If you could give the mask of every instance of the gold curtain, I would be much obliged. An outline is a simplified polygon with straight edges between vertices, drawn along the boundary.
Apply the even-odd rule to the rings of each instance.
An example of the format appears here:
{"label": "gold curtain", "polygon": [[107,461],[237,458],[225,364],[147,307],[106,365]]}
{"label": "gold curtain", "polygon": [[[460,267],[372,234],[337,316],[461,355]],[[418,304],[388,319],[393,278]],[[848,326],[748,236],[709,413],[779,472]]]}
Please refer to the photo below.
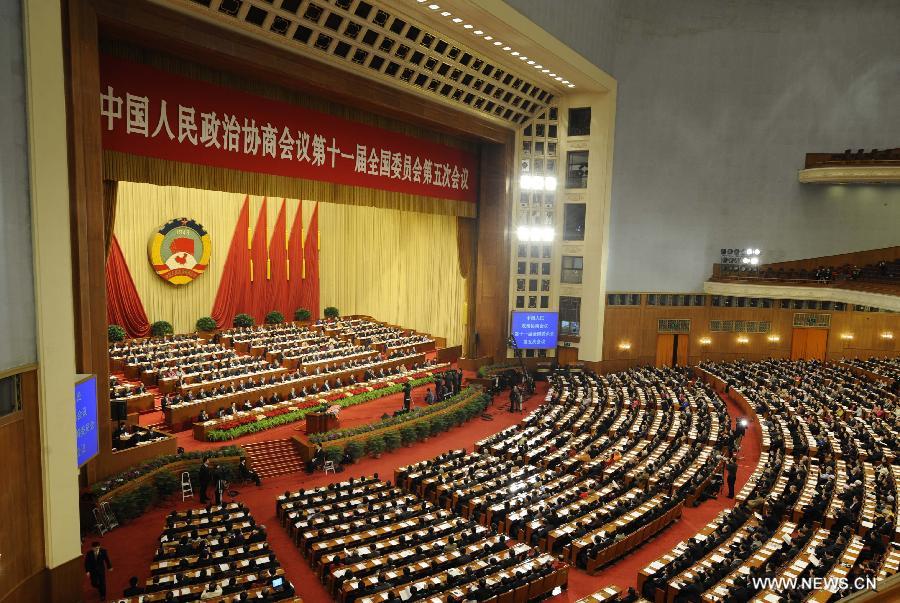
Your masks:
{"label": "gold curtain", "polygon": [[[459,250],[471,233],[461,233],[462,240],[457,242],[457,218],[453,216],[319,202],[320,280],[320,306],[335,305],[343,314],[368,314],[375,318],[447,338],[448,346],[464,343],[467,282],[460,261],[466,255]],[[118,239],[149,320],[169,320],[177,332],[194,331],[196,319],[210,314],[244,194],[127,182],[119,182],[114,232]],[[173,286],[156,275],[148,260],[148,243],[155,232],[167,221],[181,217],[194,218],[209,232],[212,246],[211,262],[205,273],[189,285]],[[269,239],[282,198],[270,197],[267,206]],[[250,225],[254,229],[263,197],[250,195]],[[303,230],[307,233],[315,202],[303,201]],[[287,199],[287,221],[290,226],[301,202],[295,199]]]}
{"label": "gold curtain", "polygon": [[335,306],[344,314],[366,314],[380,320],[447,338],[448,346],[463,344],[465,331],[466,279],[461,276],[457,247],[457,219],[452,216],[326,203],[319,203],[321,306]]}
{"label": "gold curtain", "polygon": [[[176,187],[164,187],[141,183],[119,182],[116,218],[114,230],[150,322],[163,319],[171,322],[177,332],[193,331],[198,318],[209,315],[217,291],[228,249],[245,195]],[[160,227],[168,221],[180,217],[194,218],[210,234],[212,249],[209,268],[193,282],[182,286],[173,286],[156,275],[149,262],[148,245],[151,238]],[[254,229],[262,201],[260,196],[250,196],[250,225]],[[279,199],[268,204],[269,224],[274,222],[274,214],[282,203]],[[300,202],[288,200],[288,216],[292,218]]]}

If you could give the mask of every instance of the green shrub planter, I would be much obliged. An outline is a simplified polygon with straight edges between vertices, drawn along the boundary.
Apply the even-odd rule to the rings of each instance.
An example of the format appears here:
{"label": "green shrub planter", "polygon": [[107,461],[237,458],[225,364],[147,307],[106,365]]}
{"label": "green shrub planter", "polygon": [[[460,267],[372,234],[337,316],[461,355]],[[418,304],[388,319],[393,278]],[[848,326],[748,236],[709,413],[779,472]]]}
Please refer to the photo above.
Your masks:
{"label": "green shrub planter", "polygon": [[346,447],[346,451],[355,462],[356,462],[365,455],[365,448],[362,442],[356,441],[355,440],[348,443]]}
{"label": "green shrub planter", "polygon": [[402,445],[409,446],[414,443],[417,439],[417,435],[415,427],[407,425],[402,427],[399,431]]}
{"label": "green shrub planter", "polygon": [[417,440],[420,441],[425,441],[430,435],[430,422],[426,421],[422,421],[414,426],[416,432]]}
{"label": "green shrub planter", "polygon": [[254,321],[253,317],[246,313],[242,313],[236,315],[233,320],[233,326],[236,327],[243,328],[250,327],[254,326]]}
{"label": "green shrub planter", "polygon": [[326,318],[331,319],[339,317],[339,312],[338,308],[332,306],[328,306],[323,310],[323,314]]}
{"label": "green shrub planter", "polygon": [[307,321],[311,318],[311,313],[308,309],[300,308],[294,311],[294,319],[297,321]]}
{"label": "green shrub planter", "polygon": [[127,334],[124,328],[119,325],[114,324],[108,326],[108,342],[120,342],[125,339]]}
{"label": "green shrub planter", "polygon": [[365,447],[368,454],[375,458],[379,458],[386,448],[385,439],[378,434],[367,439]]}
{"label": "green shrub planter", "polygon": [[391,452],[395,450],[401,446],[402,440],[398,429],[387,433],[384,436],[385,447],[387,451]]}
{"label": "green shrub planter", "polygon": [[270,311],[265,317],[265,324],[271,325],[284,323],[284,316],[281,312],[277,311]]}
{"label": "green shrub planter", "polygon": [[215,320],[208,316],[204,316],[197,320],[196,325],[196,329],[201,332],[211,332],[216,330],[217,326]]}
{"label": "green shrub planter", "polygon": [[153,322],[150,328],[150,332],[152,336],[157,337],[169,336],[174,334],[174,330],[172,325],[169,321],[160,321]]}
{"label": "green shrub planter", "polygon": [[325,449],[325,457],[326,461],[331,461],[336,465],[340,464],[343,457],[343,451],[340,447],[336,446],[331,446],[326,448]]}

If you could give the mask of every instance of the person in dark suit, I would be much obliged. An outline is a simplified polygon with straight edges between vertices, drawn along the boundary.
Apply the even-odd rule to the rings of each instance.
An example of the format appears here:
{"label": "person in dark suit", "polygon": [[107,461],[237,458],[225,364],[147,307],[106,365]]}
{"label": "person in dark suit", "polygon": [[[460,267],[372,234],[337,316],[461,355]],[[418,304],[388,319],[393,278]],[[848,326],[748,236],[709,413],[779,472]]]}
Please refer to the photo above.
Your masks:
{"label": "person in dark suit", "polygon": [[209,458],[203,458],[199,471],[199,475],[200,501],[204,503],[208,502],[207,491],[212,477],[212,473],[209,464]]}
{"label": "person in dark suit", "polygon": [[728,498],[734,498],[734,490],[738,467],[737,463],[733,455],[728,461],[726,465],[727,479],[729,490]]}
{"label": "person in dark suit", "polygon": [[145,593],[144,589],[138,586],[139,580],[137,576],[132,576],[129,580],[129,588],[124,589],[123,596],[126,597],[130,597],[140,595]]}
{"label": "person in dark suit", "polygon": [[99,592],[101,601],[106,601],[106,570],[112,571],[113,568],[106,550],[100,546],[100,542],[94,541],[91,548],[85,555],[85,569],[86,573],[90,578],[91,585]]}
{"label": "person in dark suit", "polygon": [[404,411],[409,411],[411,407],[411,393],[412,389],[411,385],[409,381],[404,384],[403,389],[404,398],[403,401],[403,407]]}

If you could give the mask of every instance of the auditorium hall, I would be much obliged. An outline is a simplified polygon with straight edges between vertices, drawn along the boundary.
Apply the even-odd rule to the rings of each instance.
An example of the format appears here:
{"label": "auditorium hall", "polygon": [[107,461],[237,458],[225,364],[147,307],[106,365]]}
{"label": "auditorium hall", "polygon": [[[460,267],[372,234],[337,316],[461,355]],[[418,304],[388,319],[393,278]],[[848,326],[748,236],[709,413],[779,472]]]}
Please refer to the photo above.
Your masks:
{"label": "auditorium hall", "polygon": [[0,334],[0,603],[884,603],[900,601],[900,32],[900,2],[884,0],[0,0],[3,92],[0,96]]}

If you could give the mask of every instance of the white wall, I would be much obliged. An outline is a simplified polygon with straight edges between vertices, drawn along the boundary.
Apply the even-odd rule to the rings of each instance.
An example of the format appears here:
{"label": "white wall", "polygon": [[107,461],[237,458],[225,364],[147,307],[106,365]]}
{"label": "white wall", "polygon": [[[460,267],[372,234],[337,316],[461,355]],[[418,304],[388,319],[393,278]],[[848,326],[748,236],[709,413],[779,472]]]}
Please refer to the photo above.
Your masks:
{"label": "white wall", "polygon": [[765,262],[900,245],[900,187],[847,187],[800,185],[796,179],[807,152],[900,147],[900,3],[895,0],[791,0],[696,0],[673,2],[666,0],[567,0],[562,3],[539,0],[506,0],[516,8],[618,80],[608,291],[699,291],[722,247],[752,245],[765,251]]}
{"label": "white wall", "polygon": [[[36,362],[34,298],[32,272],[31,218],[29,209],[25,98],[21,7],[17,0],[1,0],[0,5],[0,112],[0,309],[0,332],[3,336],[0,346],[0,371]],[[67,255],[60,261],[70,261]]]}

